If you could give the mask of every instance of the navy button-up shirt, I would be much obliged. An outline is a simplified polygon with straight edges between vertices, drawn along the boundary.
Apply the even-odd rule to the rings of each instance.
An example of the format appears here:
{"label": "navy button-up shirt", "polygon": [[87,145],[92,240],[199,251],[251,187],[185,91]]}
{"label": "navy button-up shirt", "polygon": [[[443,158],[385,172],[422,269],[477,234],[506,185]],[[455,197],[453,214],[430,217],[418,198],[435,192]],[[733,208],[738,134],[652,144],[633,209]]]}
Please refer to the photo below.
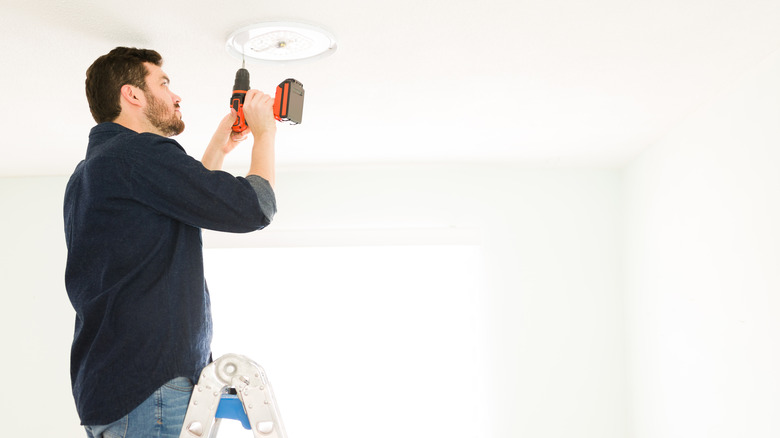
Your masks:
{"label": "navy button-up shirt", "polygon": [[270,184],[260,176],[235,177],[226,172],[210,171],[192,157],[174,140],[150,133],[138,133],[115,123],[102,123],[92,128],[85,160],[77,166],[67,185],[64,203],[64,220],[68,256],[65,278],[68,295],[76,312],[75,331],[71,354],[71,372],[73,392],[82,425],[110,424],[130,412],[163,384],[175,377],[186,376],[197,382],[200,370],[209,362],[212,327],[209,296],[204,277],[201,236],[201,228],[232,232],[250,232],[267,226],[276,212],[276,201]]}

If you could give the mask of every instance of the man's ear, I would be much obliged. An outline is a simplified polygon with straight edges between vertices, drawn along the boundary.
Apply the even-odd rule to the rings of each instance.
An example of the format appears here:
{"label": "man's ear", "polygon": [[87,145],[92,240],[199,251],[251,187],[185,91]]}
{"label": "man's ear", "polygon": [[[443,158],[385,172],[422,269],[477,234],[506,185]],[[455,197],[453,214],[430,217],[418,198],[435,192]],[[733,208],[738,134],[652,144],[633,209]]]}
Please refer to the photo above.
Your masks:
{"label": "man's ear", "polygon": [[120,89],[120,93],[122,100],[126,101],[128,104],[136,106],[142,106],[144,101],[143,98],[143,93],[141,89],[129,84],[124,84]]}

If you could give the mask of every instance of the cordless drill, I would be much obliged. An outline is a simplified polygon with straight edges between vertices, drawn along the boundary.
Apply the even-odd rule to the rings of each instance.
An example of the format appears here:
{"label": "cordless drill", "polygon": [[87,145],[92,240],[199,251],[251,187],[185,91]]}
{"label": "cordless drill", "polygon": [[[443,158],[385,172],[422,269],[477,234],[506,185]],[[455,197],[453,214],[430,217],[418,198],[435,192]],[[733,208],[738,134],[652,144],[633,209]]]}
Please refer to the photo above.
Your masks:
{"label": "cordless drill", "polygon": [[[293,124],[297,124],[301,123],[304,97],[305,92],[301,83],[294,79],[288,78],[277,86],[273,109],[276,120]],[[248,128],[243,112],[243,105],[246,94],[249,89],[249,71],[242,67],[236,73],[230,105],[237,113],[237,117],[231,129],[235,132],[242,132]]]}
{"label": "cordless drill", "polygon": [[236,73],[230,105],[237,113],[237,117],[231,129],[235,132],[241,132],[247,129],[246,121],[243,112],[243,105],[246,94],[249,89],[249,72],[244,68],[240,68]]}

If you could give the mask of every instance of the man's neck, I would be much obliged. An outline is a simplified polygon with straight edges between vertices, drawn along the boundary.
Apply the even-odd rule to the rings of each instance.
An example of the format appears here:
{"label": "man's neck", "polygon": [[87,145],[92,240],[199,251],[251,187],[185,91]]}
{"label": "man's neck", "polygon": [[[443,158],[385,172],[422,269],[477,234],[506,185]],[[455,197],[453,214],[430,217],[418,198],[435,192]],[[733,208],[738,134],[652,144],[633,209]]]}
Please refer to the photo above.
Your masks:
{"label": "man's neck", "polygon": [[146,118],[141,119],[137,117],[133,117],[122,113],[113,122],[139,133],[146,133],[144,132],[153,133],[158,135],[162,135],[157,128],[150,124]]}

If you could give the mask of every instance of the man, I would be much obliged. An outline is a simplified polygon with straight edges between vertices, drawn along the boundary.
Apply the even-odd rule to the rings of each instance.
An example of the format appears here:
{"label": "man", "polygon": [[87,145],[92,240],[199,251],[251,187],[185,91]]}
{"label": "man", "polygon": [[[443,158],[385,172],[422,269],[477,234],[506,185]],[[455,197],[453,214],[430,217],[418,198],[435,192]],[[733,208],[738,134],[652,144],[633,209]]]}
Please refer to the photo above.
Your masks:
{"label": "man", "polygon": [[250,170],[245,178],[219,171],[225,156],[246,136],[232,134],[233,111],[222,119],[201,161],[188,156],[178,142],[168,138],[184,131],[179,97],[169,89],[170,80],[161,68],[163,58],[155,51],[120,47],[97,59],[87,71],[86,90],[89,106],[97,125],[91,130],[85,160],[78,165],[68,183],[63,206],[67,248],[66,289],[77,316],[71,354],[71,372],[73,392],[80,419],[90,437],[178,437],[192,389],[201,369],[210,362],[211,323],[210,304],[203,273],[201,228],[232,232],[249,232],[268,226],[277,209],[274,192],[274,148],[276,125],[273,114],[273,97],[251,89],[245,97],[244,114],[254,138]]}

